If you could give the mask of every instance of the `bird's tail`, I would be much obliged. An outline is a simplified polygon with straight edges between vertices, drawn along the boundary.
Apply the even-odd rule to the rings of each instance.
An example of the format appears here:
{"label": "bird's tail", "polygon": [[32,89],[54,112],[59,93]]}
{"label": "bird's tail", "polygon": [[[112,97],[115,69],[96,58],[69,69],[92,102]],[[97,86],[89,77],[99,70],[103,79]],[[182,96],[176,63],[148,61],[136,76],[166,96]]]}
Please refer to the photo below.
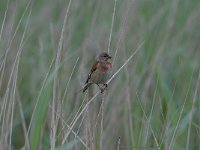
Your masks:
{"label": "bird's tail", "polygon": [[83,93],[88,89],[91,84],[92,83],[88,83],[84,85],[86,86],[83,87]]}

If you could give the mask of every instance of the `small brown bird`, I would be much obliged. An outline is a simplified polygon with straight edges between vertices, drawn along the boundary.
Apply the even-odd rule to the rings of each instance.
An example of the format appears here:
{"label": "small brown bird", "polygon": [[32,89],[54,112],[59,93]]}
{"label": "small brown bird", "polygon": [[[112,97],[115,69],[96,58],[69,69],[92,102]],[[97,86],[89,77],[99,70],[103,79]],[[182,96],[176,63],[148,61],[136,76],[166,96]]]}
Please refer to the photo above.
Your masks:
{"label": "small brown bird", "polygon": [[[111,64],[110,60],[112,57],[105,52],[102,52],[96,57],[89,74],[84,86],[83,91],[84,93],[87,90],[89,86],[93,84],[97,84],[101,91],[102,94],[105,89],[106,89],[107,85],[106,83],[109,78],[111,69],[112,69],[112,62]],[[104,86],[104,88],[101,87],[100,84],[103,84]]]}

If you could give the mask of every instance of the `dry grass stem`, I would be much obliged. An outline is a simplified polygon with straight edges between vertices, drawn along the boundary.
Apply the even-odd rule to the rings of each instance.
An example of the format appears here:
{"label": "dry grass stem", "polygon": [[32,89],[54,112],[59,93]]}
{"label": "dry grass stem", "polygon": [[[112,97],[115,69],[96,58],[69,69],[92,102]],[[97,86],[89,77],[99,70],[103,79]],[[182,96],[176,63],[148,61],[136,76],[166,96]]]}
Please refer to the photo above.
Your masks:
{"label": "dry grass stem", "polygon": [[147,131],[145,139],[145,146],[147,143],[149,130],[149,126],[151,123],[151,119],[153,111],[156,98],[157,90],[158,81],[157,79],[156,87],[154,93],[153,101],[151,109],[149,116],[147,127]]}
{"label": "dry grass stem", "polygon": [[176,126],[173,133],[170,144],[168,149],[171,150],[173,149],[173,147],[175,140],[177,130],[180,123],[181,118],[184,110],[185,106],[188,96],[190,90],[193,77],[194,70],[194,68],[190,79],[189,84],[186,95],[184,101],[183,105],[182,106],[178,120],[176,124]]}
{"label": "dry grass stem", "polygon": [[[137,92],[136,91],[137,98],[141,108],[143,112],[144,116],[147,121],[148,123],[149,121],[149,120],[143,107],[139,98],[139,96]],[[158,143],[158,141],[156,137],[153,129],[152,128],[151,124],[149,122],[149,126],[151,131],[156,144],[157,148],[160,149],[160,147]]]}
{"label": "dry grass stem", "polygon": [[111,28],[110,33],[108,47],[108,53],[110,53],[110,48],[112,35],[113,30],[114,22],[115,15],[116,7],[117,0],[115,0],[114,4],[114,8],[112,18]]}
{"label": "dry grass stem", "polygon": [[189,150],[190,140],[191,128],[192,122],[193,114],[195,110],[193,109],[195,109],[195,105],[197,98],[197,92],[199,88],[200,80],[200,72],[199,70],[198,78],[196,84],[195,92],[194,95],[192,103],[192,107],[190,112],[189,121],[188,133],[187,137],[186,150]]}

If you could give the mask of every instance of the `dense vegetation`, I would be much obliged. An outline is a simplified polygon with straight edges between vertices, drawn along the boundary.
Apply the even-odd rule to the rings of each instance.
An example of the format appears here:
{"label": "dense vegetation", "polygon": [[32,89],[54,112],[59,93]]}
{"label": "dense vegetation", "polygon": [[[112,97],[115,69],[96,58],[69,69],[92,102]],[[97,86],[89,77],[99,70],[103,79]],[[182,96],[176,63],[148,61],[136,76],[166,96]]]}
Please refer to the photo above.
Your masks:
{"label": "dense vegetation", "polygon": [[[97,150],[154,149],[196,150],[200,148],[200,101],[200,46],[199,42],[200,36],[200,0],[194,0],[86,0],[34,0],[30,1],[22,0],[2,0],[0,7],[0,127],[0,150],[12,149],[43,150],[55,149],[60,150],[70,149],[74,150],[89,149]],[[98,52],[108,50],[113,59],[113,74],[117,72],[109,84],[107,91],[103,94],[99,93],[98,87],[94,85],[86,95],[81,92],[92,62]]]}

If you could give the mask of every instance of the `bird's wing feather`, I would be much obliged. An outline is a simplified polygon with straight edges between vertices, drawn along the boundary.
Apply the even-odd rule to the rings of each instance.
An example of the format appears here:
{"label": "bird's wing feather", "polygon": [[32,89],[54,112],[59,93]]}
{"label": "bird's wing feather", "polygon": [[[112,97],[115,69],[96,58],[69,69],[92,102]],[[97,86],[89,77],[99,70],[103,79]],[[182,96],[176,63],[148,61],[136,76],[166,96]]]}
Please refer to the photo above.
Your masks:
{"label": "bird's wing feather", "polygon": [[94,72],[97,68],[97,64],[98,66],[99,61],[95,61],[92,66],[91,71],[92,72]]}
{"label": "bird's wing feather", "polygon": [[96,60],[93,64],[87,79],[85,84],[87,84],[89,81],[93,72],[97,69],[97,66],[99,62],[97,61]]}

